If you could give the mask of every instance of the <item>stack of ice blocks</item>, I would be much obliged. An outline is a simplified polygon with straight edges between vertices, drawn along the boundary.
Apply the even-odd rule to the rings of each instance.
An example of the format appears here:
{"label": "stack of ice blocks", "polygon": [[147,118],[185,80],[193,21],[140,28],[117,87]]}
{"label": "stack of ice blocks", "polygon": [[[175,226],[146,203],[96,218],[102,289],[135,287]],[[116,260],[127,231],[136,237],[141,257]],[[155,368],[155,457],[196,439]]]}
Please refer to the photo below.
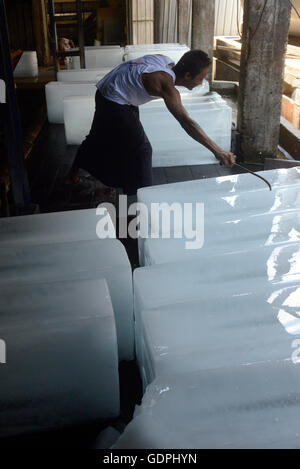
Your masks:
{"label": "stack of ice blocks", "polygon": [[62,70],[58,72],[57,77],[58,82],[65,82],[86,83],[91,83],[95,84],[103,78],[107,74],[112,70],[112,66],[96,70],[87,69],[73,70]]}
{"label": "stack of ice blocks", "polygon": [[64,98],[68,97],[81,96],[89,96],[93,98],[95,97],[96,89],[95,83],[65,82],[61,82],[51,82],[47,84],[45,88],[47,108],[48,120],[51,123],[60,124],[64,124],[64,109],[63,102]]}
{"label": "stack of ice blocks", "polygon": [[70,281],[66,279],[62,282],[19,283],[14,281],[10,284],[2,285],[0,303],[1,311],[0,322],[1,338],[6,341],[7,353],[7,363],[1,367],[0,408],[0,437],[9,436],[23,433],[48,430],[101,419],[105,420],[118,417],[119,410],[118,356],[114,314],[106,281],[101,278],[87,281]]}
{"label": "stack of ice blocks", "polygon": [[[158,204],[157,208],[148,218],[148,225],[149,239],[139,239],[140,265],[150,265],[198,258],[202,259],[206,256],[211,257],[217,254],[229,253],[262,247],[300,241],[300,217],[299,168],[294,168],[289,170],[273,171],[267,171],[263,173],[273,186],[271,193],[264,182],[249,174],[228,176],[219,178],[165,185],[158,187],[141,189],[138,193],[138,200],[147,207],[149,215],[151,212],[151,204]],[[178,204],[182,218],[174,221],[171,211],[171,239],[162,239],[164,228],[156,222],[156,214],[161,203]],[[188,213],[189,206],[192,214],[188,220],[191,230],[191,238],[184,236],[183,216],[184,212]],[[197,238],[204,240],[203,249],[186,249],[186,243]],[[151,231],[160,233],[159,239],[150,238]],[[181,237],[175,240],[175,234]],[[201,206],[204,212],[203,219]]]}
{"label": "stack of ice blocks", "polygon": [[300,365],[295,365],[287,361],[273,361],[269,363],[259,363],[243,366],[201,371],[186,374],[183,379],[182,375],[174,375],[158,379],[148,387],[141,406],[136,412],[136,416],[114,447],[114,449],[230,449],[299,449],[299,426],[300,404],[299,399],[300,377]]}
{"label": "stack of ice blocks", "polygon": [[[161,167],[191,165],[210,164],[218,162],[210,151],[191,138],[182,128],[178,122],[174,117],[167,109],[163,100],[159,99],[148,103],[140,107],[141,117],[141,121],[153,148],[153,167]],[[222,148],[226,151],[230,151],[231,142],[232,110],[222,98],[216,93],[210,93],[200,96],[195,92],[192,94],[187,94],[183,88],[182,101],[185,108],[189,114],[214,141]]]}
{"label": "stack of ice blocks", "polygon": [[[211,152],[187,135],[180,125],[167,109],[163,101],[159,99],[151,102],[140,107],[141,121],[153,148],[153,167],[195,165],[217,163],[217,161]],[[189,94],[182,90],[182,102],[190,114],[217,144],[229,152],[231,144],[231,132],[232,110],[217,93],[211,93],[201,97],[201,88],[197,93]],[[79,145],[90,131],[95,109],[95,99],[91,96],[74,96],[64,98],[64,119],[67,144],[74,145]]]}
{"label": "stack of ice blocks", "polygon": [[[6,366],[1,368],[2,378],[1,401],[6,410],[1,413],[2,434],[7,434],[53,428],[62,425],[75,424],[93,419],[111,419],[119,414],[118,360],[132,360],[134,356],[134,337],[132,283],[131,268],[124,247],[115,239],[104,239],[103,218],[111,225],[110,230],[113,236],[114,230],[108,214],[93,210],[80,211],[19,217],[0,220],[0,260],[1,307],[2,315],[0,320],[1,339],[6,340],[8,357]],[[18,409],[19,425],[14,425],[15,413]],[[34,406],[38,400],[38,416]]]}
{"label": "stack of ice blocks", "polygon": [[[259,443],[263,447],[270,445],[294,446],[300,437],[295,434],[292,440],[282,439],[292,414],[293,430],[299,417],[300,371],[296,365],[300,360],[299,342],[300,332],[300,212],[299,207],[300,169],[294,168],[263,173],[273,185],[273,193],[252,175],[241,175],[139,190],[139,200],[149,208],[151,203],[204,203],[205,215],[205,234],[203,247],[189,255],[185,254],[184,240],[150,239],[140,243],[141,260],[147,258],[153,265],[136,270],[134,276],[134,303],[137,358],[146,391],[141,410],[116,447],[123,448],[139,447],[143,442],[152,448],[199,447],[248,447]],[[170,228],[171,236],[181,231],[182,221],[175,218]],[[204,220],[194,220],[196,228],[201,229]],[[164,233],[159,226],[152,230],[162,237]],[[261,422],[267,421],[267,432],[263,432]],[[247,405],[247,415],[242,411]]]}
{"label": "stack of ice blocks", "polygon": [[127,46],[125,49],[125,56],[124,54],[125,61],[134,60],[142,56],[146,55],[159,54],[167,56],[171,59],[176,63],[180,60],[183,55],[191,49],[185,45],[178,44],[174,43],[175,44],[155,44],[133,45]]}
{"label": "stack of ice blocks", "polygon": [[112,48],[105,48],[101,46],[91,46],[89,47],[85,47],[85,53],[86,69],[99,69],[106,67],[110,67],[114,68],[122,63],[124,54],[124,48],[120,47],[120,46]]}

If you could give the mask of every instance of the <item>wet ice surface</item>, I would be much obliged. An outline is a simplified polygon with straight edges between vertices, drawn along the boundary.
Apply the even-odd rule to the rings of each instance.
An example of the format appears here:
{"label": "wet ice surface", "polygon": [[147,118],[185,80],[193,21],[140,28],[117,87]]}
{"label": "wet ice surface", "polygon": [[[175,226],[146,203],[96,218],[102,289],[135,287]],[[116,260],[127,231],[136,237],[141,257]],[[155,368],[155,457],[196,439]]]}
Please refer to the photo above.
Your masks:
{"label": "wet ice surface", "polygon": [[95,240],[99,239],[96,231],[97,223],[101,220],[101,216],[97,214],[96,209],[90,209],[86,210],[81,210],[24,216],[4,218],[0,218],[0,247],[31,245],[47,243],[55,243],[88,240]]}
{"label": "wet ice surface", "polygon": [[[300,243],[276,249],[272,248],[225,256],[206,257],[202,262],[196,260],[182,263],[164,264],[135,270],[134,277],[136,334],[136,347],[138,359],[141,368],[150,369],[146,384],[156,375],[153,363],[157,361],[158,369],[175,368],[183,370],[199,366],[228,366],[232,364],[265,360],[266,356],[277,358],[288,358],[292,353],[291,344],[295,335],[300,334],[300,291],[299,282],[300,272],[299,251]],[[161,326],[165,323],[165,317],[169,317],[170,328]],[[247,333],[250,337],[253,329],[253,342],[246,341]],[[236,348],[244,346],[243,353],[236,353]],[[203,361],[194,357],[203,352]],[[192,342],[193,346],[194,360],[190,355]],[[220,341],[215,340],[215,336],[219,337]],[[218,353],[223,347],[223,354]]]}
{"label": "wet ice surface", "polygon": [[[258,292],[233,293],[234,288],[232,284],[232,295],[219,292],[211,292],[197,300],[142,310],[140,319],[142,328],[141,335],[143,339],[141,350],[141,356],[139,360],[144,370],[146,378],[145,386],[152,382],[155,377],[175,373],[186,372],[280,359],[291,359],[293,336],[300,336],[300,323],[299,306],[300,288],[296,285],[286,285],[273,290],[269,288],[266,293],[260,289]],[[204,284],[202,289],[210,290],[208,284]],[[277,296],[276,300],[272,298],[272,294]]]}
{"label": "wet ice surface", "polygon": [[114,447],[116,449],[166,449],[197,448],[202,449],[218,448],[222,449],[255,448],[300,448],[299,418],[300,412],[300,365],[293,365],[290,361],[276,361],[190,373],[157,378],[148,388],[144,397],[141,408],[137,410],[135,419],[130,424]]}
{"label": "wet ice surface", "polygon": [[[201,181],[194,181],[138,190],[138,200],[147,206],[149,214],[151,210],[151,204],[156,203],[178,204],[183,215],[185,208],[184,204],[193,204],[189,221],[189,236],[185,235],[184,217],[176,219],[170,217],[171,222],[170,227],[171,239],[162,239],[166,232],[159,218],[155,217],[155,210],[152,217],[148,216],[148,227],[149,239],[139,239],[140,263],[144,265],[171,262],[199,257],[199,262],[204,255],[213,255],[217,253],[243,251],[257,247],[281,245],[285,243],[300,242],[300,200],[299,196],[300,178],[300,172],[298,168],[287,170],[269,171],[261,173],[274,185],[271,193],[264,183],[251,175],[245,174]],[[203,249],[186,249],[186,242],[192,240],[192,236],[203,236]],[[196,203],[203,204],[204,218],[196,212]],[[158,239],[151,239],[151,231],[159,234]],[[181,237],[181,239],[174,239],[175,235]]]}
{"label": "wet ice surface", "polygon": [[64,281],[72,279],[88,279],[105,278],[108,283],[116,317],[120,360],[132,360],[134,351],[132,297],[132,278],[131,267],[125,250],[122,244],[114,239],[99,239],[96,230],[97,224],[101,217],[97,216],[95,209],[88,210],[17,217],[0,220],[0,285],[16,282],[25,283],[36,283],[48,281]]}
{"label": "wet ice surface", "polygon": [[132,296],[132,286],[131,267],[125,249],[118,240],[108,240],[85,241],[70,243],[47,244],[24,247],[8,248],[0,249],[0,268],[1,274],[0,285],[16,282],[25,283],[38,283],[46,281],[63,281],[71,279],[90,279],[105,278],[108,284],[112,300],[116,320],[120,360],[133,360],[134,351]]}
{"label": "wet ice surface", "polygon": [[99,278],[94,280],[32,283],[23,284],[17,283],[1,285],[0,305],[1,311],[0,324],[1,338],[6,341],[7,353],[7,363],[1,367],[0,406],[0,436],[8,436],[30,432],[57,429],[65,426],[76,425],[90,420],[115,418],[119,415],[118,350],[114,314],[107,285],[104,279]]}
{"label": "wet ice surface", "polygon": [[[150,265],[134,272],[134,297],[136,348],[139,367],[146,391],[141,408],[137,409],[136,416],[116,445],[117,448],[299,448],[300,386],[300,283],[299,168],[292,169],[264,172],[264,176],[273,184],[273,192],[268,191],[262,182],[249,175],[230,176],[213,180],[195,181],[139,190],[138,199],[149,207],[152,202],[203,202],[205,207],[205,241],[203,249],[185,256],[182,240],[154,239],[140,242],[141,259]],[[178,232],[182,226],[174,221],[170,231]]]}

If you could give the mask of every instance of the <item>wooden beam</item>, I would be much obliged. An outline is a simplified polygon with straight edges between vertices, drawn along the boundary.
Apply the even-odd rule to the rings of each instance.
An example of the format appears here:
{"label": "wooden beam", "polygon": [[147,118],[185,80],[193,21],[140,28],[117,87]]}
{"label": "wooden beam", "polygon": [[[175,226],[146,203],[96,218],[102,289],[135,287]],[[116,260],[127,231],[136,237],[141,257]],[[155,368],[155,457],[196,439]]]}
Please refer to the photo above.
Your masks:
{"label": "wooden beam", "polygon": [[162,33],[163,29],[164,19],[164,15],[165,9],[164,0],[154,0],[154,42],[157,43],[162,43],[163,41]]}
{"label": "wooden beam", "polygon": [[45,2],[44,0],[32,0],[32,12],[34,33],[39,65],[44,66],[49,66],[51,62],[51,57],[49,40],[48,33],[47,17],[46,13]]}
{"label": "wooden beam", "polygon": [[188,44],[189,40],[190,15],[191,0],[178,0],[178,42],[181,44]]}
{"label": "wooden beam", "polygon": [[80,58],[81,68],[86,68],[85,61],[85,55],[84,51],[85,41],[84,31],[83,16],[82,5],[81,0],[76,0],[77,11],[78,29],[78,38],[80,53]]}
{"label": "wooden beam", "polygon": [[261,162],[267,157],[276,157],[279,136],[284,65],[284,61],[287,45],[291,13],[291,2],[276,0],[245,0],[243,34],[241,60],[241,69],[239,101],[238,126],[241,136],[241,151],[246,161]]}
{"label": "wooden beam", "polygon": [[209,54],[211,58],[213,57],[214,39],[215,10],[215,0],[193,0],[192,13],[192,49],[200,49]]}
{"label": "wooden beam", "polygon": [[[212,61],[213,58],[214,42],[215,13],[215,0],[193,0],[192,9],[192,49],[198,49],[202,50],[208,54]],[[211,81],[212,77],[212,72],[211,70],[208,79]]]}

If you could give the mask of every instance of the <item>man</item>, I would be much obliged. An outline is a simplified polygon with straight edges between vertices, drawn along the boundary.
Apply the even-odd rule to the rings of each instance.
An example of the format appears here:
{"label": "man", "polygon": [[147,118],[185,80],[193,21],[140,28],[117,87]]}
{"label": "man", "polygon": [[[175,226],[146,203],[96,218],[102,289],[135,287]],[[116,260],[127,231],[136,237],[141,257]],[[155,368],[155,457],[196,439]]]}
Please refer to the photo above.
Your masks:
{"label": "man", "polygon": [[138,106],[154,99],[163,98],[167,108],[178,121],[189,136],[213,152],[216,158],[226,166],[232,166],[235,162],[235,158],[232,153],[224,151],[213,141],[209,138],[201,128],[190,116],[182,104],[180,94],[175,86],[182,86],[191,90],[202,83],[208,72],[211,61],[206,53],[199,50],[195,50],[186,53],[176,65],[167,57],[160,55],[147,55],[138,59],[124,63],[105,76],[97,85],[96,102],[96,110],[90,133],[80,147],[71,171],[66,181],[67,184],[79,184],[78,171],[81,167],[108,186],[123,188],[125,194],[134,196],[139,188],[152,185],[152,148],[139,119],[139,113]]}

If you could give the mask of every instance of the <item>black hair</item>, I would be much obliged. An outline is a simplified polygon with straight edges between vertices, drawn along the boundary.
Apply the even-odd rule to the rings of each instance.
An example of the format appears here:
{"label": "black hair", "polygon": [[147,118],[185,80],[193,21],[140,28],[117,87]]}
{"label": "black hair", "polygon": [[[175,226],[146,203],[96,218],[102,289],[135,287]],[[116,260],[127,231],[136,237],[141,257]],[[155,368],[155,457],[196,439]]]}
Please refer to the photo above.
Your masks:
{"label": "black hair", "polygon": [[186,73],[190,73],[193,78],[197,75],[201,73],[204,69],[210,66],[212,61],[206,53],[200,50],[193,50],[184,54],[177,64],[174,66],[173,70],[178,77],[184,77]]}

